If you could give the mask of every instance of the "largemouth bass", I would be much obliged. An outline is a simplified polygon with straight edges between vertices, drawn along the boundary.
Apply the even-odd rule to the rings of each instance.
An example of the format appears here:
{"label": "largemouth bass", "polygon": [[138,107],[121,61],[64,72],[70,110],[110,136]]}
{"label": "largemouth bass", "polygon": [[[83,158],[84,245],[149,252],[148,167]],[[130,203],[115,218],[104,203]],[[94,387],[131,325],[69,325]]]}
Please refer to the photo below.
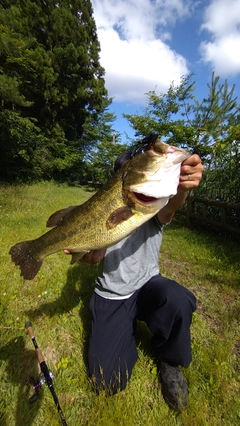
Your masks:
{"label": "largemouth bass", "polygon": [[9,253],[14,263],[20,267],[22,276],[28,280],[33,279],[38,272],[45,257],[53,253],[67,249],[72,253],[72,263],[80,259],[87,251],[110,247],[132,233],[135,229],[151,218],[166,205],[170,198],[176,194],[179,181],[180,165],[190,154],[186,150],[170,146],[158,140],[144,148],[143,152],[138,152],[121,167],[112,177],[104,187],[83,204],[78,206],[72,206],[54,213],[47,222],[47,227],[54,228],[36,239],[20,242],[13,246]]}

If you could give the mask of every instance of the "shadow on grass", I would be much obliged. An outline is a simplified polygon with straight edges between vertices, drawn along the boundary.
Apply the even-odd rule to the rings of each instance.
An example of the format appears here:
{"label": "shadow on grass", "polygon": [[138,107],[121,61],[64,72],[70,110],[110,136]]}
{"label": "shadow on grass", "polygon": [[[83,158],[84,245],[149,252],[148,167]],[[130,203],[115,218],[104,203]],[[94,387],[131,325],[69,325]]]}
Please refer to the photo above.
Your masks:
{"label": "shadow on grass", "polygon": [[42,396],[40,391],[38,400],[34,404],[30,404],[29,398],[33,393],[32,386],[30,383],[30,378],[32,375],[36,380],[39,376],[38,363],[36,358],[36,354],[34,350],[30,350],[25,347],[25,341],[23,336],[17,336],[0,348],[0,361],[3,361],[6,365],[6,381],[1,383],[1,393],[0,402],[1,406],[0,411],[0,424],[6,426],[9,424],[9,419],[6,413],[10,410],[7,404],[11,403],[11,397],[13,392],[12,385],[17,389],[17,405],[12,407],[12,411],[15,411],[15,426],[31,426],[33,423],[39,408]]}
{"label": "shadow on grass", "polygon": [[57,299],[52,302],[46,303],[41,304],[37,309],[32,310],[28,310],[26,313],[30,319],[34,319],[42,315],[46,315],[52,317],[55,315],[60,315],[69,312],[74,308],[83,300],[84,306],[88,300],[90,300],[94,287],[94,282],[96,274],[96,269],[94,266],[85,264],[77,264],[69,268],[67,274],[67,279],[65,284],[62,289],[61,294]]}
{"label": "shadow on grass", "polygon": [[[78,263],[68,269],[66,282],[62,289],[60,296],[52,302],[42,304],[36,309],[27,311],[26,314],[31,321],[43,315],[50,317],[62,315],[72,311],[75,307],[79,305],[79,316],[81,320],[85,335],[89,337],[91,322],[91,315],[89,309],[89,305],[90,299],[93,293],[95,280],[97,273],[97,265],[90,265],[82,263]],[[84,359],[85,365],[87,362],[87,352],[88,342],[86,342],[83,347]]]}

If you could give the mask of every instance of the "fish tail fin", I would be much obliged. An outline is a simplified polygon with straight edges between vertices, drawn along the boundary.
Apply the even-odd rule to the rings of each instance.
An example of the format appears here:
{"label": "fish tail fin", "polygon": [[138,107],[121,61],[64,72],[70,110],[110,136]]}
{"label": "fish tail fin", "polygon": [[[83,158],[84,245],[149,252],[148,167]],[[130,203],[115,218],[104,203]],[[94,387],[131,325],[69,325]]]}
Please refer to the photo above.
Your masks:
{"label": "fish tail fin", "polygon": [[9,253],[11,256],[12,261],[16,264],[15,265],[19,266],[21,271],[21,276],[23,276],[25,280],[30,280],[34,278],[38,272],[42,264],[42,260],[38,259],[35,259],[33,254],[31,250],[32,242],[33,241],[23,241],[25,242],[20,242],[15,245],[10,249]]}

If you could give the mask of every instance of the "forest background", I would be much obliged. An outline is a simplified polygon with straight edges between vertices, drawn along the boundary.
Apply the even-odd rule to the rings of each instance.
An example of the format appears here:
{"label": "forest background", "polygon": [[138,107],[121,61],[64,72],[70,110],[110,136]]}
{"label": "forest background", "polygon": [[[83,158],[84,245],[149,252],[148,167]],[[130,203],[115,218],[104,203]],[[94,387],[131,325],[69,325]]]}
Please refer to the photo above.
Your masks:
{"label": "forest background", "polygon": [[172,82],[167,92],[159,95],[154,91],[148,91],[145,110],[142,115],[124,115],[135,132],[135,138],[122,141],[120,136],[113,131],[115,115],[109,112],[108,108],[112,101],[105,87],[104,72],[99,60],[100,50],[91,2],[87,0],[60,1],[56,4],[53,0],[2,0],[0,7],[0,178],[4,183],[27,183],[51,180],[61,182],[85,184],[90,181],[102,184],[109,178],[114,160],[119,154],[151,131],[156,131],[163,140],[174,145],[187,147],[201,156],[205,167],[204,181],[198,190],[197,195],[216,200],[239,203],[240,172],[239,168],[240,108],[234,86],[229,89],[228,80],[221,84],[219,77],[213,72],[211,80],[208,84],[208,95],[202,99],[196,99],[194,75],[183,76],[178,87]]}

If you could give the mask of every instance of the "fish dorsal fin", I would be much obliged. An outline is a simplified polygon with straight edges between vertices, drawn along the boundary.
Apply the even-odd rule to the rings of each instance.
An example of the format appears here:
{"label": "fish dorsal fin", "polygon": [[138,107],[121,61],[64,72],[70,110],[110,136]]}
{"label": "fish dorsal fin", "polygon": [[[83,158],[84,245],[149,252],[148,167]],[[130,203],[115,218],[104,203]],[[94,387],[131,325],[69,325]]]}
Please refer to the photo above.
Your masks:
{"label": "fish dorsal fin", "polygon": [[47,221],[46,226],[47,227],[52,227],[59,226],[61,223],[64,217],[72,211],[76,206],[70,206],[70,207],[59,210],[52,214]]}
{"label": "fish dorsal fin", "polygon": [[125,206],[119,208],[112,212],[109,217],[107,221],[107,227],[108,229],[112,229],[124,221],[128,220],[134,214],[129,206],[125,205]]}

